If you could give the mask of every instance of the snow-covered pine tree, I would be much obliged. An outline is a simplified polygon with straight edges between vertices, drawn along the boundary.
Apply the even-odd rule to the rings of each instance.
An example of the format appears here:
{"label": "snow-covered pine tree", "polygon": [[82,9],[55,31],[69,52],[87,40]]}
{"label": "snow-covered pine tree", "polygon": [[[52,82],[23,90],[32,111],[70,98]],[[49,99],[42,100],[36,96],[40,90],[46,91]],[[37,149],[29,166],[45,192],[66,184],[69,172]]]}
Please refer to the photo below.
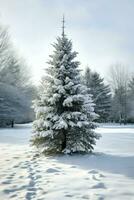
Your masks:
{"label": "snow-covered pine tree", "polygon": [[37,146],[43,152],[47,154],[65,152],[63,153],[82,152],[91,152],[96,141],[99,137],[93,130],[96,126],[93,121],[96,116],[93,106],[92,100],[90,96],[87,91],[88,90],[85,86],[81,84],[80,79],[80,75],[78,67],[80,62],[75,61],[77,54],[75,51],[72,51],[72,42],[68,39],[64,33],[64,25],[62,35],[62,36],[57,38],[57,42],[53,44],[54,49],[54,53],[50,57],[49,66],[46,71],[46,75],[43,80],[42,87],[42,92],[40,92],[39,98],[34,103],[34,107],[36,115],[36,119],[33,124],[33,134],[32,141],[33,145]]}
{"label": "snow-covered pine tree", "polygon": [[85,73],[84,78],[84,82],[87,87],[90,88],[90,92],[93,96],[92,97],[93,101],[95,104],[95,111],[99,116],[100,117],[96,120],[100,122],[105,122],[109,120],[111,107],[111,92],[109,86],[104,84],[104,79],[100,77],[100,75],[96,72],[92,72],[89,67],[87,67]]}

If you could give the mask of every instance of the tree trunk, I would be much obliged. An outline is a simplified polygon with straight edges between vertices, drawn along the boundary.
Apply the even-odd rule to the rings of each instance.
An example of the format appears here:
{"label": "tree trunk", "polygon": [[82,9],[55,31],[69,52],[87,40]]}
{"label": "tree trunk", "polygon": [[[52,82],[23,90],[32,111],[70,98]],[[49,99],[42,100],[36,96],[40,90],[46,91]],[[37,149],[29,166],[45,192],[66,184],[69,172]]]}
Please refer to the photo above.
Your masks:
{"label": "tree trunk", "polygon": [[63,137],[62,148],[63,151],[66,147],[66,131],[64,129],[63,133]]}

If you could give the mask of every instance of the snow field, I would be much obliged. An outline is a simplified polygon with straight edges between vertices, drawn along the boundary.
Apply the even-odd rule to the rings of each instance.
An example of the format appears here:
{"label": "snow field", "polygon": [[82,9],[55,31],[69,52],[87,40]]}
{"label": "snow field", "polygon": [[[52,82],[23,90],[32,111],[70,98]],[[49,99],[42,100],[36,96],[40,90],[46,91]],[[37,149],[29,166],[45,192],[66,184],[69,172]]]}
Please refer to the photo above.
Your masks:
{"label": "snow field", "polygon": [[133,191],[134,183],[134,127],[120,127],[104,126],[96,130],[97,132],[102,134],[102,138],[98,142],[93,155],[78,155],[68,156],[70,155],[48,157],[40,156],[28,145],[31,129],[31,125],[22,125],[12,129],[1,129],[0,132],[0,199],[13,200],[62,200],[73,199],[108,200],[114,199],[117,200],[134,200],[134,189]]}

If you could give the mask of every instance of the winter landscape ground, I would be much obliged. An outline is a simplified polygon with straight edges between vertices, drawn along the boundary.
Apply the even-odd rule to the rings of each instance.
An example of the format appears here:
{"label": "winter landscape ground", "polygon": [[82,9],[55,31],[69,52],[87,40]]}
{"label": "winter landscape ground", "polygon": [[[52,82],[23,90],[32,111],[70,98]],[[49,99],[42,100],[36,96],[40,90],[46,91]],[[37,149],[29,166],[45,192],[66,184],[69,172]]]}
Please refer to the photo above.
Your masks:
{"label": "winter landscape ground", "polygon": [[0,129],[0,200],[6,200],[10,199],[17,200],[54,200],[73,199],[108,200],[114,199],[117,200],[133,200],[134,198],[134,126],[105,125],[101,125],[96,131],[102,134],[102,138],[97,143],[94,154],[90,155],[77,155],[69,156],[69,155],[50,157],[43,157],[45,156],[38,157],[35,151],[29,146],[29,142],[31,131],[31,124],[25,125],[16,125],[16,127],[12,129]]}

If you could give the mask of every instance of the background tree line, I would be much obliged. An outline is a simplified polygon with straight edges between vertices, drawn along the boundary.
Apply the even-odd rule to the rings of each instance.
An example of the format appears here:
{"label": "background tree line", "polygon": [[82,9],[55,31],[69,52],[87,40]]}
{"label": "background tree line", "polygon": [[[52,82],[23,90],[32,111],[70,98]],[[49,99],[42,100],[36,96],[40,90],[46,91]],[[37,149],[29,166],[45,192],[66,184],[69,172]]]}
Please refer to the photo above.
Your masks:
{"label": "background tree line", "polygon": [[[13,125],[13,123],[23,123],[33,121],[34,115],[32,108],[32,100],[37,97],[37,90],[31,80],[30,72],[26,63],[22,58],[18,56],[9,36],[7,28],[0,24],[0,126]],[[116,64],[110,68],[109,80],[108,81],[109,84],[106,84],[105,79],[101,77],[99,73],[92,71],[88,66],[85,70],[84,75],[82,75],[82,83],[87,86],[90,90],[89,92],[92,96],[95,108],[95,111],[98,115],[98,119],[95,121],[102,122],[111,122],[128,123],[126,122],[134,123],[134,75],[130,75],[125,67],[121,64]]]}
{"label": "background tree line", "polygon": [[32,121],[34,116],[33,111],[31,108],[31,102],[34,97],[35,99],[36,91],[34,86],[33,86],[28,68],[24,60],[18,56],[14,47],[10,39],[7,28],[2,25],[0,25],[0,126],[4,126],[11,125],[13,126],[14,122],[17,123],[22,123]]}
{"label": "background tree line", "polygon": [[99,122],[108,122],[129,123],[134,123],[134,75],[129,73],[126,67],[119,63],[112,66],[111,67],[109,73],[108,79],[109,85],[105,83],[104,79],[96,72],[92,72],[90,68],[88,67],[87,67],[83,76],[82,75],[82,80],[85,85],[89,88],[90,88],[90,92],[92,95],[93,101],[95,104],[95,111],[99,116],[97,120]]}

